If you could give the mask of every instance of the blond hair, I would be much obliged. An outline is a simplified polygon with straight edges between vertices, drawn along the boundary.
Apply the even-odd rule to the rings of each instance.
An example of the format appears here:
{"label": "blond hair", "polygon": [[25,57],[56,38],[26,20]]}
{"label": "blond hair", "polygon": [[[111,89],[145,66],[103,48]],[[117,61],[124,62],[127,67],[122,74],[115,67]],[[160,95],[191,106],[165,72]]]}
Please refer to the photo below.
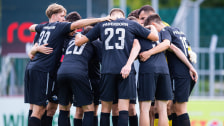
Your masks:
{"label": "blond hair", "polygon": [[50,19],[53,14],[55,14],[60,13],[64,11],[66,15],[67,11],[63,6],[56,3],[52,3],[54,4],[50,4],[46,10],[46,16]]}

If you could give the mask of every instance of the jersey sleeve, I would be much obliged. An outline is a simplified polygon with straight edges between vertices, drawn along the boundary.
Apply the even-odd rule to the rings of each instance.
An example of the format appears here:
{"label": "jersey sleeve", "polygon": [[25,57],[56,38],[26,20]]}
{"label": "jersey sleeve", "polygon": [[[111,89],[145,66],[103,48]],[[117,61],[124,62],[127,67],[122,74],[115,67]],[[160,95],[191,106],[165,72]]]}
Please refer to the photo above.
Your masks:
{"label": "jersey sleeve", "polygon": [[145,38],[149,37],[148,36],[151,32],[152,31],[143,27],[139,24],[138,23],[133,21],[132,23],[133,23],[131,27],[130,28],[133,33],[137,36]]}
{"label": "jersey sleeve", "polygon": [[88,41],[93,41],[97,39],[98,37],[99,39],[100,33],[100,25],[98,22],[98,24],[94,26],[94,28],[89,31],[86,35],[86,37],[90,40]]}
{"label": "jersey sleeve", "polygon": [[35,31],[38,33],[40,33],[45,25],[46,24],[39,24],[35,27]]}
{"label": "jersey sleeve", "polygon": [[61,29],[63,33],[67,34],[67,33],[71,32],[71,23],[69,22],[61,22],[60,25],[60,29]]}
{"label": "jersey sleeve", "polygon": [[161,42],[164,42],[162,41],[166,39],[169,40],[171,43],[172,39],[172,36],[171,38],[170,32],[164,29],[163,28],[160,32]]}

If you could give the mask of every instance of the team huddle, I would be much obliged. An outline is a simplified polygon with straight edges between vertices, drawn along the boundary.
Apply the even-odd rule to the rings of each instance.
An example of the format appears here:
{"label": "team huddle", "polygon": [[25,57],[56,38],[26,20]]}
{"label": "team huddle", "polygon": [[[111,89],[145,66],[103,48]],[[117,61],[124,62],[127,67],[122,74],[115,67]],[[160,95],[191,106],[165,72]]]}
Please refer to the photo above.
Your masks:
{"label": "team huddle", "polygon": [[[113,126],[152,126],[156,125],[161,126],[190,126],[190,120],[187,111],[187,102],[194,85],[197,81],[198,75],[192,64],[196,62],[195,54],[191,51],[189,43],[184,33],[177,28],[171,27],[166,24],[154,10],[151,6],[146,5],[130,13],[126,20],[124,12],[121,9],[115,8],[111,10],[109,16],[100,18],[82,19],[78,12],[71,12],[66,16],[67,10],[61,5],[55,3],[48,6],[46,10],[46,14],[49,19],[49,23],[31,25],[29,30],[36,33],[33,46],[29,54],[30,60],[27,65],[25,76],[25,103],[30,103],[28,126],[51,126],[53,117],[59,105],[59,109],[58,126],[70,126],[70,110],[71,106],[76,106],[76,111],[73,122],[75,126],[98,126],[98,105],[102,105],[100,116],[100,126],[110,126],[110,114],[112,111],[112,120]],[[134,64],[135,59],[139,61],[139,69],[137,79]],[[135,109],[136,99],[139,103],[139,120]],[[81,27],[82,31],[78,32]]]}

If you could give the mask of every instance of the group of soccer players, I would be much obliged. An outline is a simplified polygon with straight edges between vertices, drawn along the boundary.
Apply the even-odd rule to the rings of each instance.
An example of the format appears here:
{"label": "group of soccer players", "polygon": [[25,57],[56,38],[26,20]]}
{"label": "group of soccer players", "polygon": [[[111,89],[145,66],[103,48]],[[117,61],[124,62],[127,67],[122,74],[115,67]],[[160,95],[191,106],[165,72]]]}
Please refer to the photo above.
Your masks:
{"label": "group of soccer players", "polygon": [[[84,19],[76,12],[72,12],[66,16],[66,9],[61,5],[55,3],[48,6],[45,12],[50,22],[43,24],[33,24],[29,29],[36,34],[34,41],[34,45],[29,54],[30,60],[26,67],[25,86],[25,103],[30,103],[28,126],[48,126],[52,125],[52,119],[59,103],[59,109],[58,126],[70,126],[70,108],[72,104],[77,107],[74,122],[74,126],[98,126],[98,120],[97,111],[99,103],[102,105],[100,117],[100,126],[110,126],[110,114],[112,110],[112,120],[114,126],[138,126],[154,126],[154,117],[158,112],[158,126],[169,126],[168,119],[172,120],[173,126],[190,126],[190,120],[187,111],[187,102],[190,94],[197,79],[197,73],[191,64],[195,59],[195,55],[189,55],[189,44],[183,32],[176,28],[166,26],[159,16],[150,5],[146,5],[141,8],[130,13],[128,19],[126,19],[123,11],[117,8],[111,10],[109,16],[101,18]],[[140,63],[139,68],[138,83],[136,86],[136,71],[133,63],[137,58]],[[140,113],[139,124],[135,108],[137,93],[140,107]],[[76,31],[80,28],[84,28],[82,34]]]}

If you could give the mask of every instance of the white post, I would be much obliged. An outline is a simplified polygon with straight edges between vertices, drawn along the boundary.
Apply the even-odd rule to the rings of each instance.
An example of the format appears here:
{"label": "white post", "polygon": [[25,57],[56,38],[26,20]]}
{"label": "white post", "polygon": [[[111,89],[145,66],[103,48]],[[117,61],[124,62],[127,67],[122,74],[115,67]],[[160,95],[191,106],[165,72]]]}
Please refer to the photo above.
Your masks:
{"label": "white post", "polygon": [[126,4],[126,0],[120,0],[120,10],[121,8],[124,12],[126,18],[126,8],[127,10]]}
{"label": "white post", "polygon": [[87,3],[87,18],[92,17],[92,0],[88,0],[86,1]]}
{"label": "white post", "polygon": [[152,0],[152,6],[154,9],[157,14],[159,12],[158,5],[158,1],[160,0]]}
{"label": "white post", "polygon": [[108,0],[108,14],[109,14],[114,5],[113,4],[113,0]]}
{"label": "white post", "polygon": [[216,35],[212,35],[211,42],[209,50],[209,73],[210,71],[209,78],[209,96],[212,97],[214,96],[214,92],[215,88],[214,89],[215,81],[215,53],[216,47],[218,40],[218,36]]}

